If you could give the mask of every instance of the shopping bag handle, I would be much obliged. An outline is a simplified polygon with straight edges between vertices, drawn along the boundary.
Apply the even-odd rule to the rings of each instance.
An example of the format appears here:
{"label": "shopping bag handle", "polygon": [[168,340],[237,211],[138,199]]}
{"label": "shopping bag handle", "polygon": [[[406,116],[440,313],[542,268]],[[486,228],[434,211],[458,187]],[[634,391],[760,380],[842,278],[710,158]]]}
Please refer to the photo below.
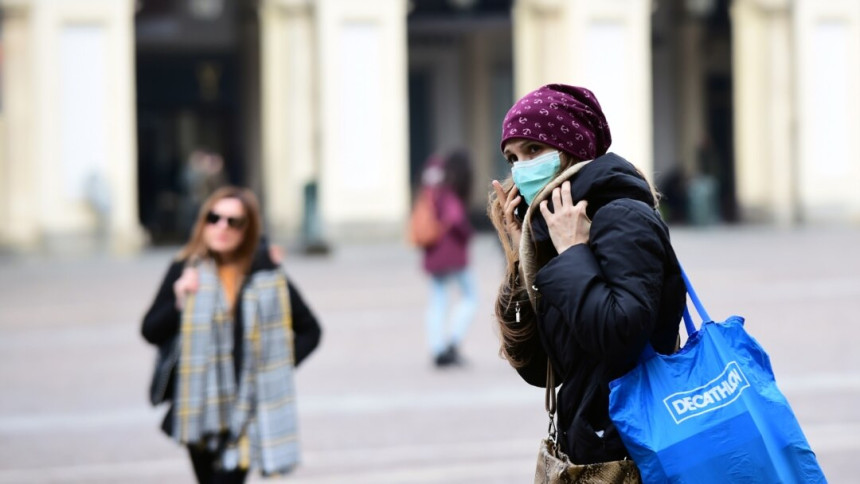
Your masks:
{"label": "shopping bag handle", "polygon": [[[711,317],[709,316],[691,283],[686,273],[679,262],[679,267],[681,271],[681,275],[685,284],[689,297],[701,319],[703,323],[712,321]],[[695,326],[686,304],[685,302],[684,312],[683,316],[688,336],[692,335],[696,330]]]}
{"label": "shopping bag handle", "polygon": [[[686,287],[687,293],[701,319],[703,324],[712,320],[702,304],[687,275],[683,268],[679,262],[679,267],[683,281]],[[692,336],[697,330],[690,313],[685,299],[683,317],[688,338]],[[640,356],[640,361],[646,361],[658,354],[650,343],[646,344]]]}

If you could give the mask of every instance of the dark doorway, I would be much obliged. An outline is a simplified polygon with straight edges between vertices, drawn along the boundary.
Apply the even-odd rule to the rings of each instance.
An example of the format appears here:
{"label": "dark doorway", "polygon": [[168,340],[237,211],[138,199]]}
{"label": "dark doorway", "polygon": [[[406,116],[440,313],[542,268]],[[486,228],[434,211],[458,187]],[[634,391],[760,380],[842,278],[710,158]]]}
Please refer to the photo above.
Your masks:
{"label": "dark doorway", "polygon": [[652,16],[652,61],[654,108],[654,158],[655,178],[663,198],[661,202],[664,217],[670,222],[700,225],[737,221],[734,175],[733,101],[731,26],[728,0],[670,0],[659,2]]}
{"label": "dark doorway", "polygon": [[712,173],[718,184],[718,213],[724,222],[737,222],[737,214],[735,190],[733,119],[733,91],[731,61],[731,28],[729,6],[729,0],[714,0],[714,10],[706,20],[707,57],[713,60],[708,69],[705,80],[706,106],[706,123],[709,139],[705,142],[712,144],[713,155],[717,164]]}
{"label": "dark doorway", "polygon": [[487,224],[485,190],[486,180],[500,173],[496,143],[502,118],[511,104],[513,95],[513,60],[511,12],[514,0],[412,0],[408,15],[410,178],[413,191],[419,183],[422,169],[429,156],[463,150],[469,155],[475,175],[469,211],[475,225],[480,227]]}
{"label": "dark doorway", "polygon": [[249,144],[258,139],[258,133],[249,132],[245,120],[257,108],[247,102],[248,93],[257,76],[252,58],[258,54],[257,46],[248,44],[244,30],[256,28],[253,12],[249,12],[250,3],[237,0],[201,0],[177,2],[162,0],[143,0],[136,17],[136,63],[138,158],[138,199],[140,220],[156,244],[178,243],[186,239],[201,202],[216,187],[227,183],[246,185],[257,161],[248,159]]}
{"label": "dark doorway", "polygon": [[418,185],[423,164],[434,148],[433,143],[432,122],[433,118],[431,98],[431,76],[424,70],[414,70],[409,72],[408,83],[409,95],[410,175],[410,186],[414,187]]}

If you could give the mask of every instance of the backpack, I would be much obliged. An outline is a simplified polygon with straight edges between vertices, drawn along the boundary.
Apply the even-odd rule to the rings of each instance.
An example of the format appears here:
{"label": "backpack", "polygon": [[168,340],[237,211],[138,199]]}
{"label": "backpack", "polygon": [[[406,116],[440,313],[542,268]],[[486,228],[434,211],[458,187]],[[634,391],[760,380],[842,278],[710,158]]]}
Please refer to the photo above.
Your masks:
{"label": "backpack", "polygon": [[432,246],[439,240],[443,232],[443,226],[438,217],[433,189],[424,187],[416,200],[410,218],[408,235],[410,243],[418,247],[425,248]]}

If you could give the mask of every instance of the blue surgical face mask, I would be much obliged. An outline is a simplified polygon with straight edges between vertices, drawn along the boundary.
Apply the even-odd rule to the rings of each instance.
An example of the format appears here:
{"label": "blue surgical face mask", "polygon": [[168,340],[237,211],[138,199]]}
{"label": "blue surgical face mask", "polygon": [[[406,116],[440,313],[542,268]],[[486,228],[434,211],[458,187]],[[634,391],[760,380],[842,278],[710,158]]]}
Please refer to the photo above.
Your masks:
{"label": "blue surgical face mask", "polygon": [[560,167],[560,156],[558,151],[553,151],[527,161],[522,161],[514,163],[511,170],[513,181],[516,186],[528,205],[531,205],[536,195],[554,178]]}

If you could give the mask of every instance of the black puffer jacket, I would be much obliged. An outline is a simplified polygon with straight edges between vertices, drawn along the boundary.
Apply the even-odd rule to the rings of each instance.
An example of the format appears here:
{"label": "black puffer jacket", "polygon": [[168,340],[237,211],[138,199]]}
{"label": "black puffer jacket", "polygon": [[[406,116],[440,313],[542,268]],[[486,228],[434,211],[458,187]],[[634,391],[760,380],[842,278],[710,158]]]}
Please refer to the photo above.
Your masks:
{"label": "black puffer jacket", "polygon": [[547,359],[548,354],[557,380],[563,382],[558,397],[558,421],[561,447],[575,463],[582,464],[620,459],[628,455],[608,415],[608,382],[632,370],[646,342],[650,341],[658,352],[670,353],[674,350],[685,299],[685,290],[676,257],[670,243],[669,232],[654,206],[653,197],[647,183],[630,163],[615,154],[606,154],[584,166],[570,179],[573,202],[588,200],[588,214],[592,221],[589,243],[573,246],[558,256],[551,243],[545,221],[536,210],[532,217],[533,238],[537,246],[538,271],[534,279],[537,292],[538,334],[530,344],[534,356],[528,365],[517,370],[532,385],[545,387]]}

